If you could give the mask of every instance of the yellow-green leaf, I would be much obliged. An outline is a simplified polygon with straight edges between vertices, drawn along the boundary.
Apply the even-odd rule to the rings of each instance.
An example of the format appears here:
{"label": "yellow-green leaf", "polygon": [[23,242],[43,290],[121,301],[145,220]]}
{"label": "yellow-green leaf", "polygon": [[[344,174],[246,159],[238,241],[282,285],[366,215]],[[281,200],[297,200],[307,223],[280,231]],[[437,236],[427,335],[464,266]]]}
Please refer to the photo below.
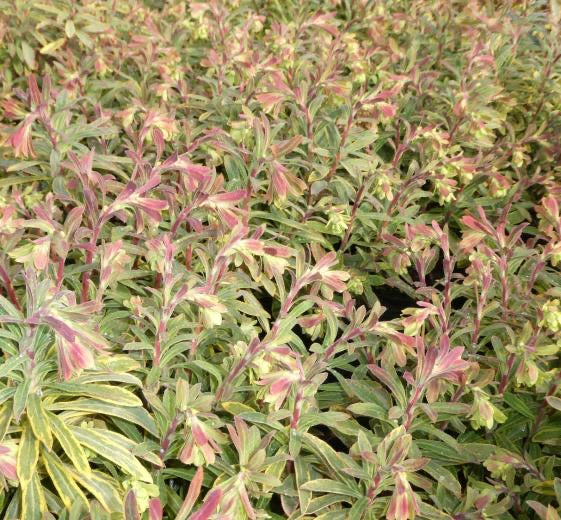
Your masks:
{"label": "yellow-green leaf", "polygon": [[46,448],[50,451],[52,447],[53,440],[50,425],[45,411],[43,407],[42,402],[39,396],[35,394],[30,394],[28,398],[27,409],[27,416],[36,438],[44,444]]}
{"label": "yellow-green leaf", "polygon": [[561,410],[561,399],[557,397],[553,396],[547,396],[546,399],[547,403],[553,408],[558,409],[556,410]]}
{"label": "yellow-green leaf", "polygon": [[75,31],[75,26],[73,21],[69,19],[69,20],[66,21],[65,26],[65,32],[68,38],[72,38],[75,34],[76,30]]}
{"label": "yellow-green leaf", "polygon": [[252,413],[256,411],[249,406],[245,404],[240,402],[231,401],[222,403],[222,407],[229,413],[233,415],[238,415],[244,413]]}
{"label": "yellow-green leaf", "polygon": [[35,473],[39,454],[39,442],[34,435],[31,426],[26,423],[23,427],[20,444],[17,457],[17,474],[23,491],[25,490],[30,482]]}
{"label": "yellow-green leaf", "polygon": [[17,423],[19,422],[26,408],[31,382],[31,378],[25,378],[22,383],[17,385],[16,390],[14,394],[12,403],[13,411],[13,416]]}
{"label": "yellow-green leaf", "polygon": [[66,43],[66,38],[60,38],[56,40],[47,44],[40,49],[40,53],[43,54],[50,54],[54,52],[64,45],[65,41]]}
{"label": "yellow-green leaf", "polygon": [[11,409],[10,409],[9,405],[5,405],[0,408],[0,442],[2,441],[9,427],[11,421],[12,413]]}
{"label": "yellow-green leaf", "polygon": [[87,456],[80,444],[72,432],[64,422],[56,415],[49,413],[48,414],[49,421],[54,434],[58,440],[62,448],[77,470],[82,473],[90,473],[90,468]]}
{"label": "yellow-green leaf", "polygon": [[559,0],[550,0],[550,3],[551,17],[554,23],[557,24],[561,21],[561,6],[559,2]]}
{"label": "yellow-green leaf", "polygon": [[48,453],[45,449],[42,452],[42,460],[47,471],[57,491],[60,498],[67,509],[70,509],[76,501],[80,501],[87,505],[88,501],[70,474],[66,469],[58,457],[53,453]]}
{"label": "yellow-green leaf", "polygon": [[27,520],[42,520],[43,516],[47,509],[46,502],[42,487],[37,473],[34,473],[28,485],[22,489],[22,514],[21,518]]}
{"label": "yellow-green leaf", "polygon": [[137,407],[143,405],[142,401],[130,391],[116,386],[99,384],[87,384],[65,383],[51,385],[50,387],[65,394],[90,397],[119,406],[132,407]]}
{"label": "yellow-green leaf", "polygon": [[82,427],[75,427],[71,429],[75,436],[82,445],[114,463],[132,476],[140,480],[151,483],[152,479],[148,471],[142,465],[132,454],[137,445],[122,435],[105,430]]}
{"label": "yellow-green leaf", "polygon": [[127,421],[141,426],[154,435],[158,436],[159,432],[155,422],[151,415],[142,407],[127,407],[117,406],[94,399],[75,399],[71,401],[59,401],[48,406],[49,410],[80,411],[94,415],[106,415],[115,416]]}
{"label": "yellow-green leaf", "polygon": [[[47,176],[13,176],[2,179],[2,187],[11,185],[37,181],[47,180],[51,177]],[[11,165],[5,170],[8,172],[17,172],[26,170],[38,165],[41,164],[41,161],[20,161]]]}
{"label": "yellow-green leaf", "polygon": [[318,479],[309,481],[301,486],[303,490],[326,494],[340,494],[349,497],[362,498],[362,493],[358,490],[353,488],[343,483],[329,479]]}
{"label": "yellow-green leaf", "polygon": [[80,485],[91,493],[108,512],[121,512],[122,508],[122,501],[118,491],[118,483],[99,472],[93,471],[88,474],[83,474],[78,472],[70,466],[65,465],[65,468],[70,474]]}
{"label": "yellow-green leaf", "polygon": [[3,363],[0,367],[0,377],[4,377],[8,375],[9,377],[13,377],[12,372],[16,371],[25,361],[25,359],[19,356],[14,356],[9,358],[5,361]]}
{"label": "yellow-green leaf", "polygon": [[26,41],[22,41],[22,54],[25,61],[27,65],[30,69],[35,69],[36,65],[35,58],[35,53],[33,49]]}

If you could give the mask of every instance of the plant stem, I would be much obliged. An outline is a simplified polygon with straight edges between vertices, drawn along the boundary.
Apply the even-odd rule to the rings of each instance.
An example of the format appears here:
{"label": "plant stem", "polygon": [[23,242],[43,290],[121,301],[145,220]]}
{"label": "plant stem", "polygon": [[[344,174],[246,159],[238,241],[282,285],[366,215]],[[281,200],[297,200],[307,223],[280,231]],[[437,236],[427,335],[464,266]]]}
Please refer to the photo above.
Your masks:
{"label": "plant stem", "polygon": [[15,291],[8,274],[4,267],[0,264],[0,276],[4,284],[9,299],[14,306],[20,311],[22,311],[22,308],[17,298]]}
{"label": "plant stem", "polygon": [[[103,222],[101,216],[98,222],[93,231],[92,236],[90,242],[90,249],[87,250],[86,255],[86,263],[87,265],[92,263],[97,243],[97,240],[99,236]],[[88,270],[83,273],[82,284],[81,301],[84,302],[88,299],[89,284],[91,276],[91,272],[92,271]]]}
{"label": "plant stem", "polygon": [[502,376],[498,391],[498,395],[503,395],[508,383],[510,376],[516,357],[515,353],[511,353],[507,360],[507,368],[506,372]]}
{"label": "plant stem", "polygon": [[177,429],[180,420],[181,414],[177,414],[173,419],[169,426],[164,438],[161,443],[160,448],[160,458],[163,462],[165,456],[171,445],[171,440]]}
{"label": "plant stem", "polygon": [[363,200],[364,192],[366,187],[364,181],[360,187],[357,193],[356,198],[351,211],[351,216],[349,224],[347,228],[339,249],[341,251],[345,250],[350,238],[358,209]]}
{"label": "plant stem", "polygon": [[422,395],[424,388],[423,386],[417,386],[414,394],[410,400],[405,411],[406,419],[404,425],[405,431],[409,430],[413,420],[413,415],[415,407]]}

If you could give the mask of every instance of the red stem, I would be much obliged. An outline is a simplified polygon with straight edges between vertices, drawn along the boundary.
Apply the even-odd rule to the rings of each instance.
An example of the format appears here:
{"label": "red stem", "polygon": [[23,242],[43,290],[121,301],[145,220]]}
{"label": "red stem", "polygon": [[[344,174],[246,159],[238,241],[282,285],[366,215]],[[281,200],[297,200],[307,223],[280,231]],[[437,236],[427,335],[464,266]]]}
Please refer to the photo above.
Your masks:
{"label": "red stem", "polygon": [[168,429],[164,438],[161,443],[160,452],[160,459],[163,460],[171,444],[171,440],[179,424],[180,415],[178,413],[173,419]]}
{"label": "red stem", "polygon": [[503,395],[507,385],[514,363],[516,356],[514,353],[511,353],[507,360],[507,371],[502,376],[498,391],[498,395]]}
{"label": "red stem", "polygon": [[419,400],[422,394],[423,390],[423,386],[417,386],[414,394],[408,404],[405,412],[406,418],[404,425],[406,432],[410,427],[413,420],[413,416],[414,408]]}
{"label": "red stem", "polygon": [[303,394],[303,386],[301,383],[298,388],[297,393],[294,404],[294,408],[291,423],[291,429],[296,430],[298,426],[299,421],[301,414]]}
{"label": "red stem", "polygon": [[64,273],[65,259],[61,257],[60,256],[58,261],[57,276],[57,289],[60,290],[64,276]]}
{"label": "red stem", "polygon": [[[91,248],[86,252],[86,264],[91,264],[94,256],[95,250],[103,221],[101,217],[97,224],[92,233],[90,244]],[[88,297],[89,284],[91,276],[91,271],[88,270],[83,273],[82,284],[81,301],[83,302],[87,301]]]}
{"label": "red stem", "polygon": [[7,272],[4,267],[0,264],[0,276],[4,284],[9,299],[14,306],[20,311],[22,311],[22,308],[18,301],[17,296],[14,289],[9,276]]}
{"label": "red stem", "polygon": [[351,235],[354,223],[358,209],[362,201],[365,189],[365,183],[363,182],[358,191],[356,197],[355,201],[352,208],[350,221],[339,249],[340,251],[344,251],[347,245]]}
{"label": "red stem", "polygon": [[154,360],[153,361],[155,366],[159,366],[161,361],[161,345],[163,336],[165,333],[167,325],[167,321],[162,318],[160,321],[156,335],[155,342]]}

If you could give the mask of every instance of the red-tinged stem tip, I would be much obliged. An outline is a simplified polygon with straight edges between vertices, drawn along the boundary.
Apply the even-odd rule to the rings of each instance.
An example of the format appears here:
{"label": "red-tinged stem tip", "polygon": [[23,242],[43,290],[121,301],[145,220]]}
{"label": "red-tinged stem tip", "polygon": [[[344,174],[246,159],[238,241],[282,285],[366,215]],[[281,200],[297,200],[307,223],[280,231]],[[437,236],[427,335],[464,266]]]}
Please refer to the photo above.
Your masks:
{"label": "red-tinged stem tip", "polygon": [[8,298],[13,305],[20,311],[22,311],[22,308],[17,298],[15,291],[8,274],[4,267],[0,264],[0,276],[2,280],[5,287]]}

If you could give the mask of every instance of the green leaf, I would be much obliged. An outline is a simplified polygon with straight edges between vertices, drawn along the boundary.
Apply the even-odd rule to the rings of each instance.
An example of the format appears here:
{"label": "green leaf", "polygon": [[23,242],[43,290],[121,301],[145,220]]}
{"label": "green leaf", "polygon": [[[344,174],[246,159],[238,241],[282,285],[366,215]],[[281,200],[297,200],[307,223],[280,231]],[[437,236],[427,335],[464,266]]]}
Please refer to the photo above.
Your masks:
{"label": "green leaf", "polygon": [[462,489],[460,484],[452,472],[441,466],[434,461],[430,461],[422,470],[426,472],[440,484],[450,491],[456,498],[460,499],[462,495]]}
{"label": "green leaf", "polygon": [[343,423],[348,421],[350,417],[349,415],[341,412],[326,412],[316,413],[310,412],[302,415],[300,419],[299,426],[300,431],[306,431],[316,425],[321,424],[328,426],[333,427],[339,423]]}
{"label": "green leaf", "polygon": [[378,405],[374,403],[355,403],[346,408],[354,414],[369,417],[375,418],[391,424],[394,423],[387,417],[387,410]]}
{"label": "green leaf", "polygon": [[67,509],[70,509],[73,504],[77,501],[82,502],[86,507],[88,503],[87,499],[61,461],[54,453],[49,453],[43,449],[42,454],[42,461],[54,485],[58,492],[60,498]]}
{"label": "green leaf", "polygon": [[54,434],[59,442],[62,448],[77,470],[81,473],[88,473],[91,471],[87,457],[83,449],[70,429],[58,416],[48,412],[48,419]]}
{"label": "green leaf", "polygon": [[[21,312],[15,307],[15,305],[6,298],[0,294],[0,306],[7,314],[7,315],[12,317],[19,321],[23,320],[23,316]],[[0,179],[0,183],[3,181]]]}
{"label": "green leaf", "polygon": [[59,383],[50,385],[49,388],[55,391],[70,395],[83,396],[91,397],[99,400],[105,402],[119,406],[130,407],[137,407],[142,406],[142,401],[131,392],[123,388],[115,386],[98,384]]}
{"label": "green leaf", "polygon": [[324,441],[308,433],[303,433],[302,438],[303,442],[308,450],[315,454],[321,461],[332,469],[336,473],[339,480],[351,483],[352,479],[346,476],[344,470],[347,466],[338,453],[328,444]]}
{"label": "green leaf", "polygon": [[20,443],[17,455],[17,463],[16,465],[18,478],[21,486],[24,491],[30,483],[35,473],[39,455],[39,442],[33,434],[31,426],[26,423],[23,427]]}
{"label": "green leaf", "polygon": [[325,495],[320,495],[312,499],[306,511],[306,515],[313,515],[323,510],[325,510],[336,504],[343,502],[350,503],[354,502],[351,497],[338,494],[329,494]]}
{"label": "green leaf", "polygon": [[72,20],[68,19],[65,24],[65,32],[67,36],[69,39],[73,37],[75,35],[76,31],[74,23]]}
{"label": "green leaf", "polygon": [[556,497],[557,502],[561,504],[561,479],[556,477],[554,480],[554,490]]}
{"label": "green leaf", "polygon": [[27,416],[36,438],[44,444],[49,452],[52,447],[53,440],[51,430],[47,416],[42,404],[41,398],[35,394],[30,394],[28,399],[27,408]]}
{"label": "green leaf", "polygon": [[369,506],[369,501],[367,497],[362,497],[354,503],[348,513],[348,520],[362,520],[365,512]]}
{"label": "green leaf", "polygon": [[228,402],[222,402],[222,408],[229,413],[235,416],[240,415],[245,413],[250,414],[254,412],[254,410],[246,404],[235,401]]}
{"label": "green leaf", "polygon": [[473,462],[473,458],[462,455],[459,451],[454,449],[441,441],[421,439],[416,439],[415,444],[420,448],[423,455],[445,464],[463,464]]}
{"label": "green leaf", "polygon": [[23,365],[26,359],[25,357],[15,356],[10,358],[4,362],[0,366],[0,378],[8,376],[14,371],[22,365]]}
{"label": "green leaf", "polygon": [[364,131],[359,133],[352,136],[352,140],[343,148],[346,153],[353,153],[363,149],[367,147],[375,141],[378,137],[377,133],[370,131]]}
{"label": "green leaf", "polygon": [[33,473],[29,482],[25,487],[22,487],[22,514],[21,518],[27,520],[43,520],[43,515],[47,510],[46,502],[43,490],[37,473]]}
{"label": "green leaf", "polygon": [[54,54],[56,50],[57,50],[65,44],[66,40],[65,38],[60,38],[58,39],[53,41],[45,45],[41,48],[39,52],[42,54]]}
{"label": "green leaf", "polygon": [[[0,404],[3,404],[14,396],[16,392],[16,388],[10,387],[0,390]],[[13,402],[10,410],[10,414],[13,415]]]}
{"label": "green leaf", "polygon": [[28,397],[29,392],[31,384],[31,378],[26,378],[23,382],[18,385],[14,394],[13,401],[13,410],[14,418],[18,423],[26,408]]}
{"label": "green leaf", "polygon": [[391,405],[389,402],[388,393],[380,388],[380,385],[368,380],[354,379],[347,379],[336,371],[331,372],[336,377],[345,393],[350,397],[355,398],[367,404],[372,403],[376,406],[382,407],[387,419],[387,411]]}
{"label": "green leaf", "polygon": [[68,410],[79,411],[94,415],[106,415],[120,418],[138,425],[142,427],[153,435],[158,436],[159,432],[154,420],[147,410],[141,407],[121,407],[93,399],[78,399],[73,401],[56,402],[48,407],[50,411],[61,410],[61,411]]}
{"label": "green leaf", "polygon": [[21,45],[22,47],[22,54],[26,63],[30,69],[34,69],[36,66],[35,57],[35,53],[33,49],[26,41],[22,41]]}
{"label": "green leaf", "polygon": [[11,423],[12,416],[12,412],[9,405],[5,405],[0,408],[0,443],[4,438]]}
{"label": "green leaf", "polygon": [[[21,184],[43,181],[46,181],[52,179],[48,176],[14,176],[10,177],[6,177],[0,180],[0,188],[3,188]],[[21,171],[34,166],[41,164],[39,161],[22,161],[11,165],[7,169],[8,172]]]}
{"label": "green leaf", "polygon": [[535,418],[535,414],[521,398],[513,394],[507,393],[504,397],[504,401],[512,408],[525,417],[532,420]]}
{"label": "green leaf", "polygon": [[181,365],[184,366],[191,369],[191,368],[195,367],[205,371],[212,375],[216,378],[218,384],[222,384],[222,374],[218,368],[213,364],[203,360],[192,360]]}
{"label": "green leaf", "polygon": [[548,405],[557,410],[561,411],[561,398],[559,398],[555,396],[547,396],[546,399]]}
{"label": "green leaf", "polygon": [[72,432],[81,444],[104,458],[109,460],[137,479],[142,481],[152,483],[152,478],[147,470],[142,465],[132,454],[137,445],[125,437],[119,434],[105,430],[82,427],[73,427]]}
{"label": "green leaf", "polygon": [[496,450],[496,446],[491,444],[483,443],[460,443],[460,445],[462,452],[471,456],[471,460],[477,463],[481,463],[482,462],[493,454]]}
{"label": "green leaf", "polygon": [[542,425],[536,434],[532,438],[533,441],[553,446],[561,446],[561,423],[557,422],[552,422],[547,424]]}
{"label": "green leaf", "polygon": [[93,471],[87,474],[80,473],[70,466],[64,466],[74,480],[91,493],[101,504],[106,511],[122,513],[122,503],[118,489],[120,485],[116,481],[97,471]]}
{"label": "green leaf", "polygon": [[294,461],[295,474],[296,482],[296,486],[300,504],[300,508],[303,513],[307,513],[310,502],[312,499],[312,493],[303,489],[303,484],[310,480],[310,468],[304,459],[304,457],[296,457]]}
{"label": "green leaf", "polygon": [[431,520],[452,520],[451,516],[441,511],[430,505],[425,502],[420,502],[420,511],[421,513],[420,518]]}
{"label": "green leaf", "polygon": [[317,479],[308,482],[302,485],[302,489],[309,491],[329,494],[330,493],[339,494],[347,496],[351,496],[357,498],[362,498],[363,495],[357,490],[343,483],[328,479]]}

